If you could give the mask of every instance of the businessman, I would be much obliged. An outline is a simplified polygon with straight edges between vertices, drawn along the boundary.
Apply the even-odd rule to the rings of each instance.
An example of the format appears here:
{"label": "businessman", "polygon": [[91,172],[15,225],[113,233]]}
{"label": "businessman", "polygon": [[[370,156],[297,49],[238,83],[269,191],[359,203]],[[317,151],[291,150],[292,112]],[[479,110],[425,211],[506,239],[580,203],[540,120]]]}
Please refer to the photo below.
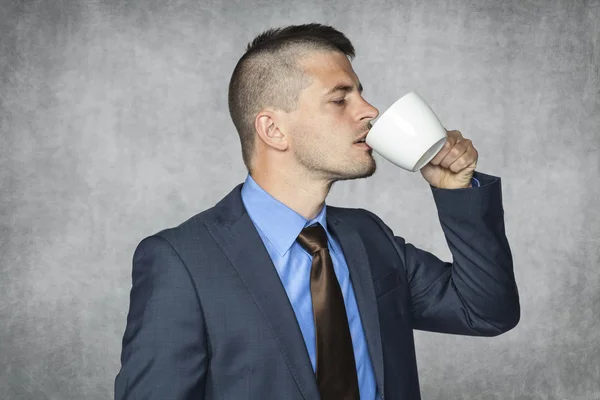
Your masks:
{"label": "businessman", "polygon": [[351,65],[355,49],[345,35],[330,26],[307,24],[267,30],[251,42],[233,71],[229,87],[229,111],[241,141],[242,156],[249,175],[213,207],[172,228],[166,229],[143,239],[135,249],[129,310],[122,346],[121,367],[115,381],[115,399],[169,399],[320,399],[327,400],[350,399],[420,399],[413,329],[473,336],[497,336],[515,327],[521,315],[510,248],[505,235],[500,178],[475,171],[478,154],[471,141],[452,129],[443,150],[420,172],[431,189],[441,226],[452,254],[452,262],[445,262],[399,237],[378,216],[368,210],[328,206],[325,199],[334,181],[372,177],[377,167],[370,148],[363,141],[378,111],[362,97],[362,86]]}

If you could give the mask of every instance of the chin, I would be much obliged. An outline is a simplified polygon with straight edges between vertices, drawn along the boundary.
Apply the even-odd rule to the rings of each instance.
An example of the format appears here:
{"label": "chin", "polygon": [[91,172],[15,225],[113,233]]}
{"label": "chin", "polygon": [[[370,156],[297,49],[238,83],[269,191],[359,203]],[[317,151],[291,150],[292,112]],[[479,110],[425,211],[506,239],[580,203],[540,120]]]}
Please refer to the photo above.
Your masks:
{"label": "chin", "polygon": [[376,172],[377,166],[375,160],[371,158],[371,162],[367,163],[357,164],[353,164],[339,171],[335,175],[333,179],[338,181],[343,180],[351,180],[356,179],[367,178],[371,176]]}

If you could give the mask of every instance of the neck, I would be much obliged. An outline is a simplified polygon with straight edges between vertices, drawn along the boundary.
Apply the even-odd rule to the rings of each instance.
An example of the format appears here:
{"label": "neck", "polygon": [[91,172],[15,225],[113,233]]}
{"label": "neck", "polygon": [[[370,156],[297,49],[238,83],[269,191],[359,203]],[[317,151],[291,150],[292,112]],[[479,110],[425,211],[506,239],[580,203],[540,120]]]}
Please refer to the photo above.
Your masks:
{"label": "neck", "polygon": [[310,178],[306,172],[287,168],[270,169],[254,168],[250,174],[256,183],[263,189],[276,199],[308,220],[312,219],[318,215],[325,203],[326,198],[333,182],[325,180],[321,180]]}

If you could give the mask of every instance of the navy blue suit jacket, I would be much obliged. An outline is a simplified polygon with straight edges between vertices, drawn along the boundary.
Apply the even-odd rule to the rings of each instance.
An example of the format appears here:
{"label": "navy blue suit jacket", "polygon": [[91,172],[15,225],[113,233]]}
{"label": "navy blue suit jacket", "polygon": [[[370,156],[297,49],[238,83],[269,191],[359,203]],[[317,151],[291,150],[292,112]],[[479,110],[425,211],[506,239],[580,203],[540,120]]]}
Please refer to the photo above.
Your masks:
{"label": "navy blue suit jacket", "polygon": [[[319,399],[316,381],[297,321],[275,268],[241,200],[241,183],[216,205],[179,225],[144,238],[135,249],[129,311],[123,341],[120,370],[115,380],[115,399],[295,399]],[[444,262],[429,252],[419,249],[398,236],[376,215],[366,210],[328,206],[327,223],[343,249],[354,288],[379,391],[387,399],[420,400],[413,329],[473,336],[495,336],[514,328],[520,317],[519,297],[514,277],[511,251],[505,234],[500,178],[476,172],[482,187],[450,190],[431,188],[441,224],[454,262]]]}

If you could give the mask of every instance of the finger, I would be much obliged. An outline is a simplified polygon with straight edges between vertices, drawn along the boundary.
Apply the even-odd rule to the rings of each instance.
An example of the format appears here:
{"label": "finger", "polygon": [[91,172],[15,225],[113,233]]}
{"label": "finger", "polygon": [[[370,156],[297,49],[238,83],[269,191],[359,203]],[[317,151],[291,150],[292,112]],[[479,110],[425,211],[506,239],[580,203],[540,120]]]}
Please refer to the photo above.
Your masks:
{"label": "finger", "polygon": [[471,140],[467,139],[462,139],[453,146],[448,152],[446,156],[440,163],[440,166],[447,168],[457,160],[465,154],[471,145]]}
{"label": "finger", "polygon": [[452,131],[447,131],[449,137],[450,136],[451,136],[457,139],[457,141],[459,141],[463,139],[463,137],[460,131],[456,130],[450,130]]}
{"label": "finger", "polygon": [[435,157],[429,162],[434,165],[439,165],[440,163],[446,156],[451,149],[457,142],[459,138],[460,133],[457,131],[447,131],[446,129],[447,134],[447,138],[445,144]]}
{"label": "finger", "polygon": [[476,164],[478,157],[478,153],[476,149],[471,144],[462,156],[460,157],[449,166],[449,168],[452,172],[457,173],[474,164]]}

